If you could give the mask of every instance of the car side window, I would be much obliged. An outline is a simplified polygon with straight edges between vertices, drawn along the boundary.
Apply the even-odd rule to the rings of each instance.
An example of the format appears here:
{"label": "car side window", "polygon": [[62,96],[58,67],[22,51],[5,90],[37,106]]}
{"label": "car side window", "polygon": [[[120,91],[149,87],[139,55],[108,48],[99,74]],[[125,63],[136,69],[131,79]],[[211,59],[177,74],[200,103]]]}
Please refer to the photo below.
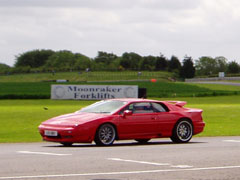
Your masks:
{"label": "car side window", "polygon": [[124,114],[122,113],[126,110],[129,110],[133,112],[133,114],[149,113],[160,112],[167,112],[168,110],[164,105],[157,103],[140,102],[138,103],[133,103],[129,105],[123,109],[121,110],[119,114]]}
{"label": "car side window", "polygon": [[163,105],[159,103],[152,103],[153,111],[156,112],[167,112],[168,111],[166,107]]}
{"label": "car side window", "polygon": [[128,110],[132,110],[133,112],[133,114],[148,113],[152,113],[154,112],[152,107],[150,103],[142,102],[138,103],[134,103],[128,106],[131,108]]}

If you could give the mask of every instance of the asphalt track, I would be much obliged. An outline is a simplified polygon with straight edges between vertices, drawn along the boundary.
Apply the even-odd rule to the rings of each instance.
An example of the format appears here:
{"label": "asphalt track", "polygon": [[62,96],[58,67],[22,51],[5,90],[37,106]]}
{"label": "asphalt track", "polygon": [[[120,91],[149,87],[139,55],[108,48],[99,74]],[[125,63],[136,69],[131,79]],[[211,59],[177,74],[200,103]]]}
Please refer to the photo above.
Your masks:
{"label": "asphalt track", "polygon": [[124,180],[128,179],[145,180],[158,179],[171,180],[184,180],[188,179],[193,180],[215,180],[219,179],[224,180],[236,180],[240,179],[240,137],[213,137],[209,138],[193,138],[190,143],[184,144],[174,144],[168,139],[160,139],[154,140],[146,145],[140,145],[132,141],[122,141],[116,142],[112,147],[98,147],[93,144],[77,144],[72,147],[64,147],[58,144],[52,143],[34,143],[0,144],[0,180],[15,179],[28,180],[30,179],[37,180],[57,179],[76,180],[88,179],[93,180]]}

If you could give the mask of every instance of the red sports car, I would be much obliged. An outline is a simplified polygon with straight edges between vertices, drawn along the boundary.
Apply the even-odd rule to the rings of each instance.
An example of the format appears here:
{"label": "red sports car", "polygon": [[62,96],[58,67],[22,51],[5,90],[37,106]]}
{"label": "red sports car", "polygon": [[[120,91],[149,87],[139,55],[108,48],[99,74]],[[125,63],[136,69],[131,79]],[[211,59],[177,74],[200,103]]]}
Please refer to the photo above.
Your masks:
{"label": "red sports car", "polygon": [[143,99],[111,99],[109,100],[102,100],[84,108],[74,113],[58,116],[41,123],[39,130],[43,140],[55,142],[58,142],[66,146],[70,146],[74,143],[90,143],[94,140],[97,145],[102,145],[104,146],[113,144],[114,140],[121,140],[134,139],[141,143],[145,143],[154,138],[170,137],[173,142],[180,143],[184,143],[189,141],[193,135],[197,134],[203,131],[205,124],[202,118],[202,109],[183,108],[186,102],[182,101],[162,101]]}

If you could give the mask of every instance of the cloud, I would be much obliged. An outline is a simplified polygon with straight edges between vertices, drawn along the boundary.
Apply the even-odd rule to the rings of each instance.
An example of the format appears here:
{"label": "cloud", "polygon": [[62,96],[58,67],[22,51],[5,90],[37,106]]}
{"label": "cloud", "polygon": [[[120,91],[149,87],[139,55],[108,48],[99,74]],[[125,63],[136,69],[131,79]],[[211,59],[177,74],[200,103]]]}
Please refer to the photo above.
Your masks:
{"label": "cloud", "polygon": [[138,0],[133,0],[129,1],[125,0],[105,0],[101,1],[97,0],[33,0],[2,0],[0,1],[1,7],[35,7],[54,8],[62,8],[60,7],[68,8],[92,8],[96,9],[123,8],[127,8],[132,6],[136,3],[138,3]]}
{"label": "cloud", "polygon": [[120,55],[125,52],[133,51],[142,55],[159,55],[160,52],[167,56],[176,55],[181,59],[186,54],[193,56],[195,58],[206,55],[211,56],[225,56],[230,60],[240,60],[238,49],[240,21],[240,1],[234,0],[170,0],[79,0],[0,0],[0,62],[6,63],[10,65],[14,64],[14,56],[33,49],[50,49],[57,50],[66,49],[85,54],[91,57],[95,57],[98,51],[103,51],[112,52]]}

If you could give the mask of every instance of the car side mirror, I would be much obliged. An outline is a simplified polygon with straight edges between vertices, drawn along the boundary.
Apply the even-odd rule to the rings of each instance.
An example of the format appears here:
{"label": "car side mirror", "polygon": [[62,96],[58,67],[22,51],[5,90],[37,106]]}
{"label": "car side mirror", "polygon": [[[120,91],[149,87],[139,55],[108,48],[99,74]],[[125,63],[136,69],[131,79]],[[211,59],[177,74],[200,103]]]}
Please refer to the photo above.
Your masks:
{"label": "car side mirror", "polygon": [[123,115],[124,117],[132,115],[134,113],[130,110],[125,110],[123,113]]}

